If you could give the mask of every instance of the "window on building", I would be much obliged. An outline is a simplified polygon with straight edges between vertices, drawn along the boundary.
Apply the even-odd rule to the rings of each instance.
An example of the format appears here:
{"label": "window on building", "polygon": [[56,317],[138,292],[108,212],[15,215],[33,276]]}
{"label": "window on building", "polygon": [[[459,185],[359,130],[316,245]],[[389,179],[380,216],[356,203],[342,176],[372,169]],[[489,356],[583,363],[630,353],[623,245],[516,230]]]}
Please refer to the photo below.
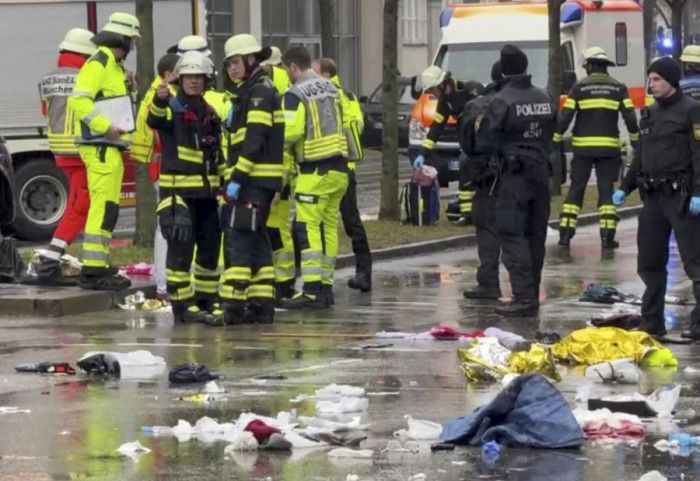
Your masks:
{"label": "window on building", "polygon": [[218,71],[221,67],[224,56],[224,46],[227,39],[232,35],[233,27],[233,2],[230,0],[207,0],[207,37],[212,53],[212,59]]}
{"label": "window on building", "polygon": [[403,43],[406,44],[420,45],[427,44],[427,0],[404,0],[403,5],[402,23],[403,27]]}

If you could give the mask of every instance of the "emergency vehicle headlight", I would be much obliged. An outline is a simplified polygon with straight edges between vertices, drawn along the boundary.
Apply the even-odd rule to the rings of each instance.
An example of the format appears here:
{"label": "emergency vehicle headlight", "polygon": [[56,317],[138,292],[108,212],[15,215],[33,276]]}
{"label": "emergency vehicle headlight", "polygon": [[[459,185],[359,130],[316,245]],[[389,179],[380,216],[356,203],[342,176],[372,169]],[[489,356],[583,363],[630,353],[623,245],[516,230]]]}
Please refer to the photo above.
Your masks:
{"label": "emergency vehicle headlight", "polygon": [[409,125],[409,140],[418,141],[423,141],[427,135],[428,130],[419,119],[411,118]]}

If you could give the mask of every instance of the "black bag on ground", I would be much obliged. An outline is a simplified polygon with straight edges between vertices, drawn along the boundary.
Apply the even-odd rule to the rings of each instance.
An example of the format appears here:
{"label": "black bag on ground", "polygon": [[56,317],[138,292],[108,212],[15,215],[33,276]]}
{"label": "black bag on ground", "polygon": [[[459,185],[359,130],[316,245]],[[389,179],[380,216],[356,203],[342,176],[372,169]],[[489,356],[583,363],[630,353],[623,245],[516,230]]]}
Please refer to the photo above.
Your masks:
{"label": "black bag on ground", "polygon": [[169,373],[169,381],[174,384],[201,383],[219,379],[220,375],[211,373],[208,367],[204,365],[194,364],[183,364],[174,367]]}
{"label": "black bag on ground", "polygon": [[15,241],[16,240],[0,236],[0,283],[10,283],[20,278],[25,270],[25,264],[20,255],[16,247]]}
{"label": "black bag on ground", "polygon": [[405,224],[409,224],[420,226],[433,226],[439,223],[440,205],[439,186],[437,182],[428,187],[422,187],[413,182],[408,182],[402,189],[400,195],[400,206],[402,210],[401,222]]}

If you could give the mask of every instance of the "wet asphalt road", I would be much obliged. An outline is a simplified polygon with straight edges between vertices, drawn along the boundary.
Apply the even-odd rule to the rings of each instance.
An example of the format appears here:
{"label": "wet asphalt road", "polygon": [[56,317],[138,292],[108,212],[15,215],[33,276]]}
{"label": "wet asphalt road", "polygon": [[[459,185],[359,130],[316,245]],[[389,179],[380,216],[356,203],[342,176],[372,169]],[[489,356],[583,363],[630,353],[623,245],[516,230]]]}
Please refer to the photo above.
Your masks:
{"label": "wet asphalt road", "polygon": [[[475,479],[531,481],[636,480],[646,472],[656,468],[671,480],[700,479],[700,455],[676,457],[656,451],[651,444],[670,433],[682,430],[700,434],[699,420],[656,421],[647,425],[647,437],[639,446],[586,444],[580,451],[505,450],[494,467],[483,462],[478,447],[431,454],[427,446],[418,454],[379,454],[396,429],[405,428],[404,414],[441,423],[487,402],[500,390],[500,385],[467,385],[456,361],[457,342],[388,341],[392,346],[379,349],[361,349],[377,340],[360,341],[328,336],[317,338],[270,338],[261,333],[323,334],[372,333],[383,330],[422,331],[440,323],[466,331],[495,326],[531,337],[537,329],[568,334],[606,306],[582,305],[575,300],[586,285],[594,281],[611,284],[628,293],[641,293],[641,284],[635,274],[635,219],[621,224],[621,248],[602,260],[596,228],[583,229],[568,254],[556,248],[556,235],[551,235],[542,295],[543,305],[539,319],[502,319],[492,313],[493,303],[463,301],[460,291],[474,284],[476,257],[474,249],[377,264],[373,294],[362,295],[344,287],[350,270],[339,271],[336,305],[332,310],[300,313],[280,312],[274,327],[212,328],[197,325],[173,326],[167,314],[112,311],[58,319],[0,319],[0,405],[31,409],[31,414],[0,414],[0,480],[345,480],[348,474],[356,474],[360,480],[406,480],[422,472],[428,480],[471,480]],[[324,450],[297,450],[290,454],[262,452],[223,457],[224,443],[207,444],[196,439],[181,444],[174,438],[146,438],[140,434],[141,425],[174,425],[179,418],[194,423],[205,414],[222,422],[233,420],[244,410],[272,416],[294,406],[289,400],[300,393],[309,393],[332,382],[365,386],[369,393],[390,392],[395,394],[370,397],[369,408],[362,420],[373,423],[363,447],[376,451],[371,460],[331,459]],[[166,378],[147,381],[111,380],[103,381],[14,374],[13,365],[44,360],[72,362],[90,350],[130,351],[142,348],[165,357],[169,367],[184,362],[201,362],[225,376],[226,399],[206,404],[177,400],[197,389],[170,388]],[[694,346],[671,346],[680,361],[679,369],[646,372],[639,386],[598,387],[596,393],[632,393],[638,388],[645,393],[674,380],[684,383],[678,410],[700,409],[698,380],[684,376],[683,368],[696,362],[699,349]],[[136,440],[153,450],[135,462],[114,452],[122,443]],[[689,287],[674,255],[671,261],[670,291],[688,296]],[[572,405],[583,374],[572,369],[558,386]],[[688,316],[687,306],[668,310],[670,327],[681,328]],[[286,378],[262,383],[251,378],[272,373]],[[300,404],[297,414],[314,415],[314,403]],[[506,271],[502,272],[503,294],[510,294]]]}

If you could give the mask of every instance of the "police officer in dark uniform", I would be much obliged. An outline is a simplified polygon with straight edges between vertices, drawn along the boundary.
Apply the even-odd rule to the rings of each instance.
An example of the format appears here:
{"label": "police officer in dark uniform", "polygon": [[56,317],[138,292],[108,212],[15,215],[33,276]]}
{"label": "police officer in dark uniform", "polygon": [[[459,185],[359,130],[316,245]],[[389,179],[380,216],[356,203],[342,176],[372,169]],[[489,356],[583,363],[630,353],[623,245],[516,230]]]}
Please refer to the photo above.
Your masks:
{"label": "police officer in dark uniform", "polygon": [[[455,117],[460,123],[464,108],[466,103],[482,94],[484,89],[483,85],[475,81],[459,81],[451,77],[450,73],[444,71],[436,66],[430,66],[420,74],[416,82],[421,89],[434,95],[438,98],[438,102],[432,124],[420,149],[419,155],[414,160],[414,168],[418,168],[425,163],[432,150],[442,134],[450,116]],[[472,201],[474,194],[474,185],[460,182],[459,193],[460,212],[465,223],[471,222]]]}
{"label": "police officer in dark uniform", "polygon": [[468,158],[465,170],[466,177],[462,183],[471,182],[476,188],[473,200],[472,218],[476,229],[476,243],[480,263],[477,273],[477,286],[463,293],[464,297],[470,299],[497,299],[501,297],[499,278],[499,262],[501,251],[495,226],[495,210],[497,194],[498,159],[485,154],[484,147],[476,143],[475,128],[476,120],[494,98],[495,94],[499,92],[504,81],[499,61],[494,64],[491,73],[492,82],[486,87],[484,95],[468,102],[465,107],[462,123],[462,134],[460,138],[460,145]]}
{"label": "police officer in dark uniform", "polygon": [[673,230],[686,274],[691,279],[697,304],[691,313],[691,329],[682,335],[700,340],[700,216],[700,118],[700,104],[684,94],[680,88],[681,69],[678,63],[670,57],[664,57],[652,62],[648,69],[649,85],[657,102],[642,110],[640,123],[641,141],[641,156],[637,155],[620,188],[613,196],[613,203],[621,206],[630,192],[639,186],[644,202],[639,218],[637,240],[638,248],[637,271],[646,287],[642,301],[642,321],[640,329],[652,335],[662,336],[666,334],[664,312],[670,237]]}
{"label": "police officer in dark uniform", "polygon": [[500,57],[501,69],[508,81],[495,96],[486,109],[475,121],[476,142],[483,144],[488,155],[497,157],[502,163],[496,207],[495,225],[503,254],[503,261],[509,273],[513,292],[513,301],[496,309],[496,313],[505,316],[527,316],[536,315],[539,309],[539,288],[545,253],[545,245],[550,206],[548,162],[552,149],[552,138],[556,124],[557,107],[549,94],[531,84],[531,77],[527,74],[528,58],[517,46],[508,44],[502,48]]}
{"label": "police officer in dark uniform", "polygon": [[572,141],[574,157],[571,168],[571,186],[560,213],[560,236],[559,245],[568,247],[575,232],[579,213],[583,202],[585,190],[593,168],[595,166],[598,189],[598,207],[600,214],[600,235],[603,248],[615,248],[619,246],[615,239],[617,221],[616,208],[612,203],[613,185],[620,172],[621,160],[618,121],[620,113],[626,124],[632,146],[638,149],[639,133],[635,111],[626,86],[610,76],[607,71],[609,66],[615,66],[601,47],[593,46],[584,51],[584,67],[589,75],[571,89],[559,119],[554,137],[555,146],[561,149],[563,135],[575,117]]}
{"label": "police officer in dark uniform", "polygon": [[680,87],[684,94],[694,100],[700,101],[700,45],[689,45],[684,48],[680,59],[683,64],[684,77],[680,82]]}

